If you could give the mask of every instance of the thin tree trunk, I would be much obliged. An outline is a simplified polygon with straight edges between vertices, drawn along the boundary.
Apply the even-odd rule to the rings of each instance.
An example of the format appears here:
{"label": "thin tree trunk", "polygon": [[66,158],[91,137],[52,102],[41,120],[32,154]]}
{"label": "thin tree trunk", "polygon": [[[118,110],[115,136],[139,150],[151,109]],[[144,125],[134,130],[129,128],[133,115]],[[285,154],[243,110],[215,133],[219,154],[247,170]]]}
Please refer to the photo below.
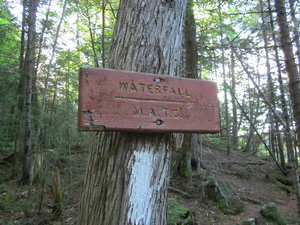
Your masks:
{"label": "thin tree trunk", "polygon": [[[156,133],[149,134],[131,133],[95,133],[90,151],[89,163],[85,179],[80,208],[78,224],[110,224],[114,225],[125,224],[166,224],[167,196],[168,177],[170,168],[170,156],[172,147],[171,140],[172,135]],[[178,75],[180,71],[179,67],[181,58],[182,31],[186,0],[171,1],[149,0],[138,0],[133,3],[132,1],[121,1],[119,8],[109,60],[109,67],[115,69],[162,74],[174,76]]]}
{"label": "thin tree trunk", "polygon": [[[258,131],[255,127],[251,120],[248,116],[241,104],[239,102],[235,95],[233,93],[231,89],[229,88],[230,91],[232,96],[236,101],[242,112],[245,116],[248,121],[253,128],[255,132],[262,142],[264,146],[269,153],[270,155],[273,159],[276,164],[283,174],[286,175],[287,173],[281,167],[276,158],[273,154],[264,140]],[[227,83],[224,84],[229,87]]]}
{"label": "thin tree trunk", "polygon": [[105,27],[106,25],[105,20],[106,4],[106,0],[102,0],[102,41],[101,39],[102,43],[102,66],[104,69],[106,65],[106,61],[105,46]]}
{"label": "thin tree trunk", "polygon": [[94,62],[94,66],[98,68],[99,66],[98,56],[96,48],[95,40],[95,36],[92,26],[90,15],[88,15],[87,18],[88,19],[89,31],[91,41],[92,51],[93,49]]}
{"label": "thin tree trunk", "polygon": [[29,181],[30,173],[30,167],[29,158],[31,151],[31,144],[32,146],[31,140],[32,136],[31,117],[32,93],[33,85],[33,78],[35,71],[35,56],[36,56],[35,52],[36,30],[36,16],[37,8],[39,1],[37,0],[31,0],[27,2],[28,12],[28,34],[27,47],[25,57],[25,64],[26,86],[26,94],[25,117],[25,140],[23,157],[22,162],[22,176],[21,183],[26,183]]}
{"label": "thin tree trunk", "polygon": [[[254,132],[255,134],[255,126],[257,123],[257,119],[259,112],[259,104],[260,102],[256,92],[255,93],[255,89],[253,89],[253,93],[251,93],[251,89],[252,90],[249,86],[249,95],[248,99],[250,99],[249,110],[249,117],[251,121],[250,124],[251,122],[249,129],[249,133],[246,145],[243,151],[246,152],[250,151],[251,146],[254,153],[255,145],[255,140],[254,142],[255,137]],[[257,99],[257,101],[255,102],[250,100],[252,99]],[[232,89],[231,89],[232,91],[234,90]],[[252,125],[253,123],[253,127]]]}
{"label": "thin tree trunk", "polygon": [[[266,62],[267,74],[268,80],[269,94],[269,98],[270,102],[274,108],[276,107],[274,87],[273,79],[271,73],[271,69],[269,55],[269,49],[268,51],[269,43],[267,37],[267,26],[265,20],[266,17],[265,12],[263,8],[263,4],[262,0],[260,0],[260,5],[261,17],[263,26],[262,33],[263,33],[264,47]],[[274,154],[277,153],[277,148],[280,158],[280,162],[281,166],[285,171],[285,162],[283,148],[281,145],[282,144],[280,135],[279,130],[279,125],[272,113],[272,109],[269,109],[269,116],[271,127],[270,136],[271,148]],[[278,146],[278,148],[275,147]]]}
{"label": "thin tree trunk", "polygon": [[232,49],[236,56],[236,57],[240,63],[246,73],[248,77],[251,81],[257,90],[259,94],[263,99],[264,101],[268,106],[272,112],[273,114],[279,121],[282,125],[283,126],[286,128],[287,125],[282,117],[283,116],[280,116],[269,100],[268,98],[261,89],[257,83],[254,79],[244,62],[241,56],[237,53],[235,49]]}
{"label": "thin tree trunk", "polygon": [[186,58],[185,69],[185,73],[186,73],[185,77],[190,78],[198,78],[198,54],[197,50],[196,33],[196,29],[195,18],[193,8],[193,0],[187,0],[186,15],[185,19],[184,36],[185,46],[186,52],[185,56]]}
{"label": "thin tree trunk", "polygon": [[289,3],[290,13],[293,24],[292,29],[293,27],[293,39],[295,43],[296,47],[296,52],[298,63],[298,70],[300,71],[300,40],[299,34],[300,36],[299,29],[299,19],[296,18],[296,12],[295,14],[296,8],[295,0],[289,0]]}
{"label": "thin tree trunk", "polygon": [[43,93],[42,102],[42,106],[39,121],[37,131],[37,137],[39,137],[41,132],[42,126],[42,119],[43,119],[46,107],[46,100],[48,91],[48,87],[51,71],[52,66],[56,50],[57,44],[58,39],[61,25],[63,21],[65,13],[67,6],[68,0],[65,0],[64,3],[62,14],[58,25],[57,28],[54,42],[51,55],[50,61],[48,66],[47,71],[45,82],[45,85]]}
{"label": "thin tree trunk", "polygon": [[52,214],[56,217],[57,217],[61,216],[62,212],[62,192],[61,187],[60,172],[58,167],[56,167],[53,172],[52,177],[52,185],[53,201]]}
{"label": "thin tree trunk", "polygon": [[15,139],[14,160],[13,174],[13,178],[17,179],[18,178],[19,170],[19,163],[21,156],[23,152],[22,151],[24,144],[24,129],[25,123],[24,125],[25,106],[24,101],[25,103],[25,95],[26,77],[24,73],[25,72],[24,68],[25,56],[25,34],[26,20],[27,22],[26,15],[26,1],[23,1],[22,23],[21,41],[20,46],[21,46],[20,51],[20,56],[19,73],[20,73],[18,89],[18,108],[19,118],[18,128],[16,132]]}
{"label": "thin tree trunk", "polygon": [[[232,97],[232,122],[232,143],[233,147],[237,149],[238,147],[238,123],[236,102]],[[230,65],[231,69],[231,85],[233,93],[235,94],[236,90],[235,67],[235,60],[233,56],[233,52],[231,50],[231,61]]]}
{"label": "thin tree trunk", "polygon": [[[288,158],[288,162],[294,162],[296,159],[293,146],[293,138],[291,132],[290,118],[286,101],[286,93],[282,77],[281,67],[278,50],[277,48],[274,48],[275,56],[275,60],[277,68],[278,79],[280,94],[280,104],[284,121],[286,125],[285,130],[286,146]],[[277,42],[275,35],[273,14],[269,13],[270,21],[270,25],[272,29],[272,33],[271,31],[273,45],[278,47]],[[271,12],[271,5],[269,0],[268,3],[268,10]]]}
{"label": "thin tree trunk", "polygon": [[[227,86],[225,84],[224,88],[224,96],[225,114],[225,124],[226,128],[227,152],[227,156],[229,156],[231,151],[231,137],[229,123],[229,118],[228,99]],[[225,59],[224,40],[223,35],[224,33],[223,28],[223,24],[222,26],[223,21],[221,11],[221,1],[219,1],[218,11],[219,21],[220,30],[221,48],[222,52],[221,53],[222,69],[222,73],[224,85],[226,82],[225,67]]]}

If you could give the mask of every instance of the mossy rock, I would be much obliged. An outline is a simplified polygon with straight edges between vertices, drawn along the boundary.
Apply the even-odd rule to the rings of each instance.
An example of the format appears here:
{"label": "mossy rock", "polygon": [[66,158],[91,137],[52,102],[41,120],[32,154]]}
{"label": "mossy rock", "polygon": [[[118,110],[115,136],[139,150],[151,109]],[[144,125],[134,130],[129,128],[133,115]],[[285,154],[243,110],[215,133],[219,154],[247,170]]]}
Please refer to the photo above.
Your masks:
{"label": "mossy rock", "polygon": [[190,214],[190,213],[189,209],[181,205],[177,202],[175,198],[168,198],[168,220],[167,224],[170,225],[190,225],[194,224],[193,219],[193,218]]}
{"label": "mossy rock", "polygon": [[206,185],[205,191],[207,195],[209,198],[217,203],[220,210],[225,214],[236,215],[244,211],[244,205],[237,194],[233,190],[228,182],[224,182],[216,180],[211,180],[207,186]]}
{"label": "mossy rock", "polygon": [[275,203],[271,202],[263,206],[260,211],[261,215],[278,225],[287,225],[287,223],[283,217],[281,216],[279,211],[278,211],[276,206]]}

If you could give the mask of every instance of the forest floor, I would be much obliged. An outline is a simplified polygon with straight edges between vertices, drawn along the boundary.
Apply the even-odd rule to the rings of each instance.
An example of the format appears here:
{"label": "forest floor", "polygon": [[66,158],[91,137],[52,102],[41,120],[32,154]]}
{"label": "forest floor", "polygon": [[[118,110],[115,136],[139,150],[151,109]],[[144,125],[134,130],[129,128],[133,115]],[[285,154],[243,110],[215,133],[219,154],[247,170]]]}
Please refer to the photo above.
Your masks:
{"label": "forest floor", "polygon": [[[262,225],[272,224],[260,215],[260,210],[263,205],[271,202],[275,203],[282,216],[290,224],[300,224],[297,215],[297,201],[295,191],[295,185],[291,186],[282,185],[275,177],[284,177],[285,179],[294,180],[292,172],[287,176],[283,176],[274,162],[266,161],[258,157],[250,155],[241,151],[233,150],[230,156],[225,156],[227,151],[207,146],[203,148],[203,163],[206,169],[206,178],[208,177],[222,181],[229,182],[234,191],[239,195],[245,206],[245,211],[237,215],[225,215],[219,209],[216,203],[210,200],[203,195],[203,189],[207,183],[207,180],[200,176],[195,176],[189,181],[183,178],[178,178],[170,183],[169,196],[176,199],[180,204],[188,208],[195,224],[202,225],[237,225],[250,218],[256,218],[257,224]],[[40,183],[33,186],[32,197],[28,201],[28,186],[19,186],[17,182],[9,179],[12,167],[12,163],[0,158],[0,225],[25,224],[30,225],[55,224],[59,225],[68,224],[76,224],[76,218],[78,214],[79,206],[79,201],[83,179],[87,158],[87,153],[75,153],[67,161],[62,160],[57,164],[60,168],[62,191],[63,189],[63,209],[62,216],[56,219],[51,217],[53,201],[53,195],[51,189],[51,174],[45,179],[44,186]]]}
{"label": "forest floor", "polygon": [[260,158],[241,151],[235,150],[231,152],[230,156],[226,156],[226,150],[204,147],[203,156],[203,161],[206,168],[206,177],[228,182],[245,205],[245,211],[237,215],[225,215],[219,209],[216,203],[203,196],[203,189],[208,182],[195,175],[190,182],[186,182],[178,180],[172,183],[176,191],[171,191],[169,195],[175,197],[179,203],[190,209],[196,224],[203,225],[242,225],[245,220],[255,217],[257,225],[261,225],[274,224],[264,218],[260,213],[262,206],[271,202],[275,203],[282,217],[286,220],[288,224],[300,224],[297,214],[297,204],[295,182],[293,186],[287,186],[275,179],[279,177],[294,181],[293,173],[291,172],[285,177],[274,162],[266,161]]}

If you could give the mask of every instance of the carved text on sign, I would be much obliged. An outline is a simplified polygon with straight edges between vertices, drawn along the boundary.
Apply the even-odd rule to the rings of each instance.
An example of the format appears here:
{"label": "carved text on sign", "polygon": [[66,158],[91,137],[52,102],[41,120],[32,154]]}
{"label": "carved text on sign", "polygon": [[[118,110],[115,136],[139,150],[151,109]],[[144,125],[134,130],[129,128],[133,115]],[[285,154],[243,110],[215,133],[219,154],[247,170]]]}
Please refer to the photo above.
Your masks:
{"label": "carved text on sign", "polygon": [[[191,96],[186,88],[184,90],[180,88],[170,86],[156,84],[136,83],[133,82],[131,83],[120,81],[118,85],[120,91],[124,92],[133,93],[137,96],[141,93],[149,95],[149,98],[134,97],[130,97],[114,96],[115,99],[138,101],[147,102],[155,102],[179,104],[185,104],[186,108],[190,108],[194,103],[193,101],[189,99]],[[149,108],[140,106],[133,106],[133,116],[154,117],[165,117],[183,119],[188,117],[180,113],[180,108],[170,108],[166,107],[155,109],[152,107]],[[157,99],[150,98],[152,94],[156,94],[169,96],[171,95],[177,97],[184,97],[187,99],[183,100]]]}
{"label": "carved text on sign", "polygon": [[113,70],[90,68],[82,68],[80,72],[79,111],[79,130],[127,131],[152,132],[184,132],[213,133],[219,131],[219,111],[216,86],[213,82],[150,74]]}
{"label": "carved text on sign", "polygon": [[132,83],[128,84],[127,82],[119,82],[119,89],[122,91],[128,91],[131,93],[138,93],[157,94],[168,95],[181,96],[191,97],[187,89],[182,90],[181,88],[177,88],[165,86],[161,86],[157,84],[153,85],[154,84],[137,83],[139,84]]}

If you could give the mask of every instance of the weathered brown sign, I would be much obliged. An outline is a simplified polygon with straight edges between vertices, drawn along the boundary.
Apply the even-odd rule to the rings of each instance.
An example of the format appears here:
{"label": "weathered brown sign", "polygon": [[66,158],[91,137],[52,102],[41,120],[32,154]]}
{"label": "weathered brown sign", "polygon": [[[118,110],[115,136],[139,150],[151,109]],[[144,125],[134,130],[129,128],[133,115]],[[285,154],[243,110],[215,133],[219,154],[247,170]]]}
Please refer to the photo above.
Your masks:
{"label": "weathered brown sign", "polygon": [[206,133],[214,133],[219,132],[220,127],[219,122],[219,110],[217,94],[217,87],[215,83],[196,79],[188,79],[169,76],[104,69],[92,68],[81,68],[80,72],[79,85],[78,130],[109,131],[126,131],[149,132],[183,132]]}

